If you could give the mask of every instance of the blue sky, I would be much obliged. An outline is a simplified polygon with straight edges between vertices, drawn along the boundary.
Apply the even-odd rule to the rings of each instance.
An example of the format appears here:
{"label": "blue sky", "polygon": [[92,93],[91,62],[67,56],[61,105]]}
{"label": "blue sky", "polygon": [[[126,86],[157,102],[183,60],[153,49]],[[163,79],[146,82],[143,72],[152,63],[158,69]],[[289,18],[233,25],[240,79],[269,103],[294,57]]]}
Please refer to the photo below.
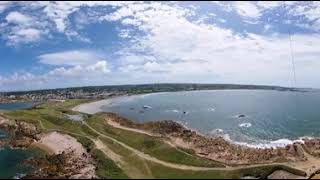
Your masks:
{"label": "blue sky", "polygon": [[320,42],[320,2],[267,2],[261,1],[251,2],[98,2],[0,2],[0,91],[23,90],[93,85],[100,85],[178,82],[263,84],[289,86],[293,85],[292,67],[290,54],[289,31],[292,35],[293,50],[296,66],[297,86],[320,88],[320,52],[319,48]]}

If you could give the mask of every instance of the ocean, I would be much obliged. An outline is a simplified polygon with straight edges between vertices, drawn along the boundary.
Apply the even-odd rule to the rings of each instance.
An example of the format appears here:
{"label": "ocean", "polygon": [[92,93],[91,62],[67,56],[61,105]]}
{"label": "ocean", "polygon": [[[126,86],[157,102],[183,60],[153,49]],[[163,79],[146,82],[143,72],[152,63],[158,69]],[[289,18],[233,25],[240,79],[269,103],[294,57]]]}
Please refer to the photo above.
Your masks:
{"label": "ocean", "polygon": [[106,105],[102,107],[103,111],[116,113],[122,116],[137,122],[141,122],[165,120],[174,120],[192,129],[207,135],[218,135],[224,137],[232,142],[249,146],[263,148],[284,146],[293,142],[298,141],[303,137],[320,137],[320,92],[299,92],[285,91],[263,90],[206,90],[204,91],[195,91],[173,92],[157,93],[125,97],[115,98],[110,105]]}
{"label": "ocean", "polygon": [[[41,154],[40,150],[32,149],[25,150],[19,149],[12,149],[6,146],[2,147],[0,147],[0,179],[10,178],[18,178],[22,176],[26,173],[31,170],[31,167],[23,166],[21,163],[25,160],[29,158],[37,156]],[[0,109],[10,110],[23,109],[28,108],[32,106],[32,103],[8,103],[4,104],[0,104]],[[8,138],[5,132],[1,131],[0,131],[0,139]]]}

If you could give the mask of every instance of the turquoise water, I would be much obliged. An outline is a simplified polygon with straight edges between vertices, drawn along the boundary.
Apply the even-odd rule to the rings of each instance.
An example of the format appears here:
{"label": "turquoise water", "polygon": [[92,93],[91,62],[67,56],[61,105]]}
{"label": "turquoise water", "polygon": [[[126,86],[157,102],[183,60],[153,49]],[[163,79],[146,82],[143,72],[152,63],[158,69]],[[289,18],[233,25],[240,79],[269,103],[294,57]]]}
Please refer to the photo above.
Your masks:
{"label": "turquoise water", "polygon": [[23,103],[0,103],[0,109],[9,110],[25,109],[30,108],[32,107],[33,103],[25,102]]}
{"label": "turquoise water", "polygon": [[[192,129],[208,135],[221,135],[230,140],[237,143],[253,146],[282,146],[300,138],[307,136],[311,137],[320,136],[320,92],[299,92],[260,90],[212,90],[210,91],[200,91],[178,92],[159,93],[126,97],[114,99],[112,105],[107,105],[102,107],[104,111],[117,113],[127,118],[140,122],[163,120],[174,120],[179,122]],[[239,119],[238,115],[246,116]]]}
{"label": "turquoise water", "polygon": [[[17,178],[26,173],[30,170],[30,167],[22,166],[21,163],[22,161],[35,156],[37,156],[42,153],[41,152],[37,150],[30,150],[12,149],[6,146],[4,147],[0,147],[0,179],[9,178]],[[18,109],[23,109],[31,107],[33,105],[30,103],[10,103],[6,104],[0,104],[0,109],[11,109],[9,110]],[[0,131],[0,139],[7,138],[6,134],[2,131]]]}

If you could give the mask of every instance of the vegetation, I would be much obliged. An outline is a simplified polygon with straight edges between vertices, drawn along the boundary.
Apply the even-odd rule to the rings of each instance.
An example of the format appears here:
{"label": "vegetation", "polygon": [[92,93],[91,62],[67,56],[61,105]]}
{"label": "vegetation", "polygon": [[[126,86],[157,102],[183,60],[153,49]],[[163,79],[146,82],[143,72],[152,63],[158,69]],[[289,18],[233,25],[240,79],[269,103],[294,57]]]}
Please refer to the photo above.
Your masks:
{"label": "vegetation", "polygon": [[[171,168],[143,159],[133,152],[114,141],[105,137],[98,135],[101,134],[113,138],[133,148],[143,152],[151,156],[160,160],[173,163],[203,167],[223,167],[223,164],[197,156],[192,151],[173,147],[163,141],[162,139],[138,133],[115,128],[107,124],[101,114],[91,115],[93,116],[82,114],[85,120],[88,125],[100,133],[94,131],[84,124],[79,122],[74,122],[68,119],[65,115],[66,113],[81,114],[77,112],[72,112],[72,107],[84,102],[88,102],[88,100],[69,100],[65,102],[49,102],[27,110],[4,111],[3,114],[10,118],[35,124],[37,128],[44,132],[57,131],[69,134],[77,139],[83,145],[96,161],[96,172],[99,177],[106,178],[198,178],[240,178],[247,175],[264,178],[275,170],[282,169],[300,175],[302,172],[283,166],[263,166],[252,168],[246,168],[238,170],[222,170],[192,171],[182,170]],[[113,152],[121,157],[121,163],[113,161],[109,155],[96,147],[93,140],[99,140]]]}
{"label": "vegetation", "polygon": [[116,179],[121,179],[128,178],[128,177],[123,171],[123,170],[116,165],[115,162],[105,156],[105,154],[99,150],[98,149],[94,149],[90,152],[97,164],[97,168],[96,172],[99,177],[109,178]]}
{"label": "vegetation", "polygon": [[61,94],[69,92],[73,92],[80,91],[85,93],[108,92],[121,92],[137,94],[141,93],[162,92],[178,91],[199,90],[205,90],[228,89],[255,89],[276,90],[285,91],[306,90],[304,89],[297,89],[293,88],[276,86],[256,85],[251,85],[229,84],[210,84],[178,83],[164,83],[160,84],[151,84],[129,85],[124,85],[102,86],[96,86],[78,87],[70,88],[52,89],[44,90],[26,91],[10,92],[6,92],[0,93],[0,95],[21,95],[33,93],[42,95],[49,94]]}
{"label": "vegetation", "polygon": [[134,148],[142,151],[145,153],[164,161],[181,164],[191,165],[195,166],[212,167],[224,167],[222,164],[217,162],[196,156],[188,153],[180,149],[175,148],[164,142],[159,138],[153,137],[146,135],[138,133],[123,130],[114,128],[109,125],[105,122],[101,116],[93,116],[87,120],[88,124],[93,127],[97,130],[102,133],[110,136]]}

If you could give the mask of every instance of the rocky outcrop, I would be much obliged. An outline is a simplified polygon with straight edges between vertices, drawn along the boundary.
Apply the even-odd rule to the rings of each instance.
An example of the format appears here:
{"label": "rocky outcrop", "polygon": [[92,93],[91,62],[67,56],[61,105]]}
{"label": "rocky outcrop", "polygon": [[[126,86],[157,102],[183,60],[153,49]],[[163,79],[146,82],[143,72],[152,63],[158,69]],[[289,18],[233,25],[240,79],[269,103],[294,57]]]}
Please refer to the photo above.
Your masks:
{"label": "rocky outcrop", "polygon": [[[277,148],[263,149],[251,148],[244,146],[234,144],[226,140],[222,137],[210,137],[202,135],[192,130],[188,129],[176,122],[169,120],[153,122],[150,122],[142,124],[135,123],[127,119],[120,117],[113,113],[105,113],[106,116],[113,121],[123,126],[143,130],[159,136],[165,137],[169,139],[175,144],[180,147],[194,150],[199,156],[203,156],[210,159],[226,163],[227,164],[249,164],[268,163],[277,162],[300,161],[305,161],[306,157],[299,147],[301,144],[297,143],[289,145],[284,148]],[[320,142],[319,147],[320,149]]]}
{"label": "rocky outcrop", "polygon": [[0,116],[0,129],[1,129],[5,130],[8,134],[9,138],[9,145],[14,148],[27,148],[35,141],[40,139],[41,133],[34,125],[27,123],[19,121],[10,120]]}
{"label": "rocky outcrop", "polygon": [[303,146],[306,151],[315,156],[320,157],[320,140],[319,138],[315,138],[311,139],[306,138],[302,140],[304,141],[304,142]]}
{"label": "rocky outcrop", "polygon": [[[8,139],[6,143],[13,148],[28,148],[32,146],[43,147],[49,142],[51,146],[56,146],[56,148],[60,150],[52,154],[27,160],[23,163],[36,167],[35,171],[25,176],[24,178],[66,178],[79,179],[96,178],[95,169],[95,163],[91,156],[80,143],[76,141],[73,137],[55,132],[50,133],[46,134],[41,133],[34,125],[24,122],[14,120],[10,120],[4,117],[0,116],[0,129],[5,130],[8,134]],[[41,144],[38,146],[35,144]],[[43,148],[47,150],[47,147]],[[43,143],[44,140],[46,143]],[[4,141],[1,143],[5,143]],[[62,146],[64,147],[57,147]]]}
{"label": "rocky outcrop", "polygon": [[37,167],[37,170],[29,174],[24,177],[26,179],[42,179],[46,178],[55,179],[88,179],[97,178],[95,175],[95,169],[89,169],[88,164],[92,162],[82,161],[78,159],[87,159],[89,154],[84,153],[78,158],[73,151],[67,151],[59,154],[47,155],[43,157],[39,158],[34,158],[26,161],[23,163]]}

